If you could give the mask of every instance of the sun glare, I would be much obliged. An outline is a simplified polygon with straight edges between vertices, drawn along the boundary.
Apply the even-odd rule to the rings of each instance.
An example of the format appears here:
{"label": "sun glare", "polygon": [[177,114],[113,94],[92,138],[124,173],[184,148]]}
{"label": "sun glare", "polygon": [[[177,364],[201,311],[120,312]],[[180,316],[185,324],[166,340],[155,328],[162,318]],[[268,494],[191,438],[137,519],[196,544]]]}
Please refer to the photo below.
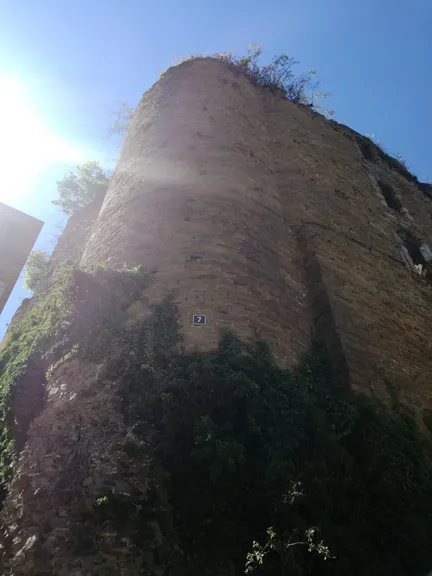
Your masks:
{"label": "sun glare", "polygon": [[8,202],[8,200],[32,193],[29,189],[32,181],[38,173],[54,162],[83,162],[83,153],[69,144],[49,130],[44,124],[43,120],[36,115],[23,88],[15,79],[7,77],[0,77],[0,152],[1,174],[0,201]]}

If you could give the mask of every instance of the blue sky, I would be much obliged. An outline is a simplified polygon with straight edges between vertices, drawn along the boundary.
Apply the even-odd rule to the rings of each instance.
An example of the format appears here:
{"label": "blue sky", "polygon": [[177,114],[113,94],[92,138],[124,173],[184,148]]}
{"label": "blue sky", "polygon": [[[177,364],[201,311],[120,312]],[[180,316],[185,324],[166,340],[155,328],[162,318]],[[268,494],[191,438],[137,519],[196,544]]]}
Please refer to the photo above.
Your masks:
{"label": "blue sky", "polygon": [[[143,0],[73,0],[0,0],[0,161],[2,165],[0,200],[47,222],[35,247],[51,250],[64,221],[62,214],[50,202],[56,195],[56,181],[79,162],[96,159],[110,168],[117,153],[117,144],[108,135],[116,100],[123,100],[134,108],[142,95],[158,78],[161,71],[188,54],[230,51],[244,55],[250,42],[263,46],[266,58],[283,52],[300,60],[299,72],[315,68],[325,90],[333,94],[327,104],[335,110],[335,118],[360,132],[371,134],[390,152],[400,154],[414,173],[422,180],[432,179],[431,152],[432,116],[428,109],[432,85],[432,0],[364,0],[360,2],[345,0],[221,0],[217,2],[170,0],[147,2]],[[0,319],[0,336],[25,293],[20,279]]]}

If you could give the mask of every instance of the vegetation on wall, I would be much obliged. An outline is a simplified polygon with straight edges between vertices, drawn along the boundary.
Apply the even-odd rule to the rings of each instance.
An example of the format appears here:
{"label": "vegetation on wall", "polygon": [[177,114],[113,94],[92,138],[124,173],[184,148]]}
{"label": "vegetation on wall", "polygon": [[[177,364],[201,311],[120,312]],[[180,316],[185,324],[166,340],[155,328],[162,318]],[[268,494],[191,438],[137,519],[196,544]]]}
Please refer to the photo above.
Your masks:
{"label": "vegetation on wall", "polygon": [[[367,575],[384,574],[423,576],[432,565],[429,537],[432,521],[432,451],[430,439],[422,435],[412,415],[401,406],[386,407],[377,400],[358,396],[333,377],[331,362],[324,348],[316,343],[296,370],[281,370],[264,342],[243,343],[231,331],[224,334],[214,352],[185,354],[179,338],[179,319],[174,302],[169,298],[155,306],[151,315],[131,326],[121,326],[123,310],[141,296],[151,276],[143,270],[78,269],[64,268],[49,293],[38,295],[38,302],[18,325],[12,328],[0,352],[1,371],[2,465],[3,483],[9,476],[13,447],[8,430],[11,390],[24,373],[30,356],[45,354],[54,365],[74,353],[106,364],[106,376],[120,385],[126,426],[147,446],[150,440],[154,467],[165,471],[164,500],[154,494],[144,502],[142,496],[102,493],[97,498],[93,522],[109,522],[121,528],[137,549],[147,546],[149,518],[172,516],[172,528],[164,530],[164,562],[173,563],[187,574],[217,574],[219,570],[274,575]],[[139,459],[135,443],[127,456]]]}
{"label": "vegetation on wall", "polygon": [[397,172],[409,182],[416,185],[426,196],[432,199],[432,184],[425,182],[420,182],[416,176],[412,174],[408,168],[406,163],[400,155],[392,155],[385,151],[384,147],[379,143],[374,140],[373,136],[369,135],[362,136],[358,134],[356,140],[365,159],[374,163],[381,161],[386,163],[389,167]]}
{"label": "vegetation on wall", "polygon": [[[209,56],[195,55],[180,59],[179,63],[204,57],[224,62],[238,73],[243,74],[255,85],[282,93],[287,99],[297,104],[306,106],[331,118],[335,112],[319,103],[331,96],[328,92],[319,90],[320,83],[316,78],[316,70],[312,69],[302,74],[297,74],[295,69],[299,62],[294,58],[284,53],[273,57],[269,63],[263,63],[263,51],[261,47],[251,43],[245,56],[237,56],[230,52],[215,53]],[[110,175],[103,171],[98,162],[90,161],[77,167],[75,171],[67,173],[57,184],[59,197],[52,203],[61,207],[65,214],[70,215],[80,208],[89,204],[97,197],[106,193],[110,180]],[[374,141],[372,136],[358,136],[357,141],[366,159],[373,161],[384,160],[387,164],[420,188],[425,195],[432,198],[432,184],[420,182],[408,169],[404,160],[398,155],[388,154],[381,145]],[[134,111],[125,101],[117,101],[114,118],[109,130],[110,135],[116,136],[123,140],[129,127]]]}
{"label": "vegetation on wall", "polygon": [[109,131],[111,136],[118,136],[122,139],[124,138],[129,127],[131,119],[133,114],[133,110],[126,102],[122,101],[118,101],[116,104],[116,108],[114,112],[114,119]]}
{"label": "vegetation on wall", "polygon": [[[294,69],[300,62],[284,53],[273,57],[269,64],[262,63],[263,52],[261,47],[250,44],[247,55],[238,57],[229,52],[213,54],[209,57],[225,62],[236,70],[244,74],[253,84],[273,90],[280,90],[287,99],[297,104],[307,106],[313,110],[322,113],[328,118],[334,116],[334,111],[323,106],[320,102],[331,95],[327,92],[318,90],[320,83],[316,79],[316,70],[311,70],[304,74],[297,74]],[[357,140],[366,158],[375,162],[380,159],[386,162],[390,168],[394,169],[409,181],[417,185],[426,196],[432,198],[432,184],[420,181],[408,170],[405,160],[398,154],[390,154],[384,150],[383,146],[374,141],[370,136],[359,136]],[[197,58],[202,56],[192,56],[181,60],[183,61]]]}
{"label": "vegetation on wall", "polygon": [[110,180],[110,175],[104,171],[98,161],[90,161],[77,167],[76,170],[66,174],[62,180],[57,183],[59,197],[51,203],[60,206],[65,214],[70,215],[74,213],[79,209],[89,204],[98,198],[103,197],[106,193]]}
{"label": "vegetation on wall", "polygon": [[[320,83],[316,78],[316,70],[312,69],[302,74],[297,74],[295,69],[299,62],[294,58],[284,53],[273,57],[267,65],[263,61],[263,49],[259,46],[250,43],[246,56],[237,56],[230,52],[215,53],[209,56],[199,54],[181,58],[176,65],[199,58],[209,58],[224,62],[238,73],[242,73],[255,85],[267,88],[272,91],[279,91],[289,100],[297,104],[305,106],[323,114],[328,118],[334,116],[334,111],[322,105],[321,101],[326,99],[331,95],[327,92],[319,90]],[[373,136],[369,135],[362,136],[358,134],[357,141],[366,159],[374,162],[382,160],[412,183],[416,184],[425,195],[432,198],[432,184],[421,182],[409,171],[405,161],[400,155],[387,153],[381,144],[375,141]],[[110,128],[110,134],[124,139],[134,111],[125,101],[118,101],[116,105],[113,122]]]}

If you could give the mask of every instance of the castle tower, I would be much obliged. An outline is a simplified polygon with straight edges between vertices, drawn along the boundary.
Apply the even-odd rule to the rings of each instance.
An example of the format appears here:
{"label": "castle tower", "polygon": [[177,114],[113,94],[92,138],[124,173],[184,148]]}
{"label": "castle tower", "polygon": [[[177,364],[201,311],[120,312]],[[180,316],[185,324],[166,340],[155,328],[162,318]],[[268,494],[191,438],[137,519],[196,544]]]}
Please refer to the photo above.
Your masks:
{"label": "castle tower", "polygon": [[[210,59],[196,59],[171,69],[144,95],[134,115],[109,191],[83,256],[82,264],[141,265],[156,269],[149,295],[154,303],[173,291],[181,313],[186,347],[206,349],[216,344],[220,327],[232,327],[242,336],[260,336],[270,342],[281,364],[292,365],[317,333],[326,340],[340,369],[348,372],[352,386],[386,397],[390,382],[411,404],[432,406],[432,397],[427,375],[432,368],[432,348],[428,334],[431,318],[431,292],[426,273],[430,256],[432,204],[430,186],[419,183],[400,163],[385,154],[367,138],[254,84],[227,64]],[[206,315],[207,326],[199,328],[192,326],[192,314]],[[138,305],[131,312],[139,317]]]}
{"label": "castle tower", "polygon": [[[186,347],[205,349],[217,345],[220,328],[231,327],[243,337],[259,336],[270,341],[277,356],[285,364],[293,364],[307,347],[310,339],[311,322],[297,241],[286,226],[272,154],[272,141],[268,130],[264,97],[248,80],[219,61],[199,59],[169,70],[144,96],[135,113],[108,193],[82,260],[83,265],[102,262],[112,265],[143,265],[156,270],[150,292],[156,302],[173,290],[181,313]],[[193,314],[205,314],[207,325],[201,328],[192,326]]]}

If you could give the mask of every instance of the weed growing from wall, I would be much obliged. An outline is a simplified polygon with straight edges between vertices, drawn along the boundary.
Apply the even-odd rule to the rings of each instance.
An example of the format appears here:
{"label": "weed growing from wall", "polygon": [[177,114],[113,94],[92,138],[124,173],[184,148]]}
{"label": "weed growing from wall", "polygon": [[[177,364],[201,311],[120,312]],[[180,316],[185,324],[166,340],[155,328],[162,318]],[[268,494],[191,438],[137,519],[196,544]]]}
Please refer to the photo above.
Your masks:
{"label": "weed growing from wall", "polygon": [[[432,472],[430,439],[423,437],[410,413],[399,406],[391,410],[376,400],[357,396],[341,383],[334,381],[332,367],[325,349],[315,344],[298,368],[292,371],[279,368],[264,342],[244,343],[229,332],[222,337],[217,351],[185,355],[179,339],[177,310],[171,298],[154,307],[148,318],[128,327],[121,327],[122,311],[142,294],[149,277],[139,271],[98,271],[69,270],[48,300],[41,300],[9,335],[2,350],[3,419],[8,420],[8,390],[20,378],[31,355],[49,352],[55,362],[76,347],[80,355],[106,363],[107,377],[120,383],[125,423],[136,439],[149,446],[155,469],[165,472],[159,483],[165,498],[153,493],[145,500],[141,494],[100,494],[96,503],[93,523],[120,527],[138,551],[155,538],[148,521],[155,517],[163,528],[163,518],[172,517],[173,528],[164,528],[165,562],[188,574],[215,574],[232,567],[237,575],[248,571],[276,576],[317,575],[425,574],[432,564],[429,536],[432,524]],[[294,546],[283,554],[283,545],[294,535],[300,536],[299,542],[311,537],[310,546]],[[140,458],[139,441],[124,444],[129,458]],[[11,454],[8,435],[3,436],[3,468],[7,467]],[[310,554],[309,549],[322,550],[323,554]],[[269,526],[274,536],[267,542]]]}

